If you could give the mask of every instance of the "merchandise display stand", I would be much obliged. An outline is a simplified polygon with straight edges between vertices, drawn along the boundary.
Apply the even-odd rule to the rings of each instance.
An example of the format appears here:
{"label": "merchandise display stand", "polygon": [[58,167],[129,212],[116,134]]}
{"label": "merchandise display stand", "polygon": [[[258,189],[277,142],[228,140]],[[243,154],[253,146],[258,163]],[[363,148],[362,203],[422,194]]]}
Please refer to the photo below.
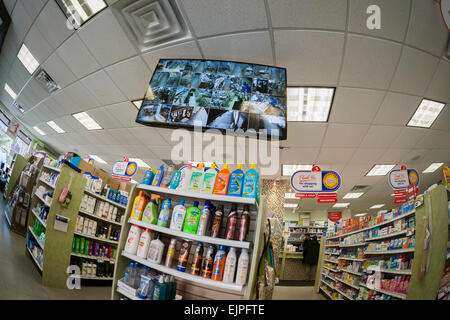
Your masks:
{"label": "merchandise display stand", "polygon": [[[445,264],[448,233],[448,208],[447,195],[443,186],[438,186],[424,193],[424,203],[416,208],[390,220],[386,221],[344,234],[326,237],[321,244],[319,265],[321,269],[317,272],[315,288],[333,300],[357,300],[361,299],[363,289],[383,294],[382,299],[409,299],[418,300],[435,299],[439,287],[441,272]],[[396,239],[406,235],[406,232],[394,232],[387,235],[369,238],[365,236],[364,241],[354,244],[346,245],[345,239],[350,236],[366,232],[378,227],[389,226],[398,220],[407,219],[414,217],[415,224],[414,237],[415,244],[414,248],[380,251],[368,250],[368,245],[371,241]],[[384,279],[385,275],[395,276],[410,276],[410,282],[406,294],[367,285],[361,280],[368,270],[373,270],[380,273]],[[376,257],[385,261],[396,254],[404,254],[414,258],[411,269],[393,270],[370,266],[370,259]],[[422,245],[425,225],[425,221],[429,216],[431,231],[431,242],[426,252]],[[423,277],[419,276],[421,261],[426,262],[425,273]],[[344,267],[340,261],[347,261],[351,263]],[[348,255],[357,250],[358,255]],[[350,264],[352,269],[347,269]]]}
{"label": "merchandise display stand", "polygon": [[19,179],[21,174],[27,163],[27,159],[20,155],[16,153],[16,154],[13,160],[13,166],[4,196],[7,201],[7,204],[5,208],[5,216],[7,221],[10,227],[12,224],[12,207],[10,204],[10,199],[12,191],[16,188]]}
{"label": "merchandise display stand", "polygon": [[[174,276],[177,283],[177,293],[184,299],[250,299],[255,296],[254,290],[256,279],[258,259],[262,251],[262,242],[266,205],[263,197],[260,206],[255,199],[217,195],[204,193],[180,192],[169,189],[146,185],[139,185],[130,193],[129,202],[133,201],[141,190],[148,195],[153,194],[171,198],[174,203],[178,203],[180,199],[184,199],[186,208],[191,207],[194,201],[200,201],[200,208],[205,200],[210,200],[214,205],[223,204],[225,217],[229,211],[232,203],[237,204],[239,213],[242,209],[242,205],[246,204],[250,206],[250,216],[249,233],[246,241],[229,240],[191,234],[180,231],[176,231],[130,218],[132,206],[127,207],[126,222],[123,228],[123,235],[119,242],[117,264],[115,272],[111,299],[118,299],[124,296],[135,300],[136,296],[125,290],[123,283],[119,280],[124,277],[125,270],[131,262],[136,262],[163,273]],[[210,244],[234,247],[238,250],[245,248],[249,249],[249,267],[247,284],[243,286],[204,278],[190,274],[188,269],[184,272],[177,271],[175,267],[165,267],[164,262],[157,264],[130,254],[124,251],[128,233],[133,224],[157,232],[161,235],[161,239],[165,244],[164,257],[171,238],[178,239],[174,257],[174,264],[178,256],[181,241],[185,239],[193,241],[188,261],[189,268],[196,242],[201,241],[206,246]],[[222,225],[222,231],[226,227]]]}

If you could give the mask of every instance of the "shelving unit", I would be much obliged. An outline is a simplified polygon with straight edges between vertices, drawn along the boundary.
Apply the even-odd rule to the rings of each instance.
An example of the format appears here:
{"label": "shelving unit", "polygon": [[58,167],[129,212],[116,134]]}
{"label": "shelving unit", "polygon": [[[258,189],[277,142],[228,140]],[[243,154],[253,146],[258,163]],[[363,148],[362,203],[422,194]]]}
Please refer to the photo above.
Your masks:
{"label": "shelving unit", "polygon": [[392,250],[380,251],[365,251],[364,254],[369,255],[374,255],[391,254],[406,253],[415,251],[415,248],[407,248],[405,249]]}
{"label": "shelving unit", "polygon": [[80,209],[78,212],[85,216],[102,221],[119,226],[123,225],[121,224],[123,223],[117,222],[112,220],[97,216],[97,215],[89,213],[85,211]]}
{"label": "shelving unit", "polygon": [[99,237],[98,237],[91,235],[79,232],[74,231],[74,234],[80,236],[91,239],[96,241],[108,243],[117,245],[119,243],[118,241],[110,240]]}
{"label": "shelving unit", "polygon": [[94,260],[101,261],[114,261],[114,259],[111,259],[106,257],[92,256],[80,254],[75,253],[71,253],[71,256],[79,257],[81,258]]}
{"label": "shelving unit", "polygon": [[336,278],[334,279],[344,284],[359,290],[361,288],[357,285],[355,285],[347,282],[339,278]]}
{"label": "shelving unit", "polygon": [[35,264],[42,273],[43,270],[42,265],[38,262],[34,256],[29,248],[28,247],[26,248],[31,257]]}
{"label": "shelving unit", "polygon": [[30,233],[34,238],[41,248],[44,250],[45,243],[42,242],[39,238],[33,231],[33,230],[30,225],[28,228],[28,229]]}
{"label": "shelving unit", "polygon": [[408,231],[407,230],[403,230],[401,231],[389,234],[383,236],[371,237],[365,238],[365,241],[372,241],[384,239],[395,237],[400,235],[404,235],[407,234]]}
{"label": "shelving unit", "polygon": [[31,211],[36,218],[38,219],[41,224],[45,227],[47,226],[47,223],[42,220],[39,215],[35,210],[36,209],[32,209]]}

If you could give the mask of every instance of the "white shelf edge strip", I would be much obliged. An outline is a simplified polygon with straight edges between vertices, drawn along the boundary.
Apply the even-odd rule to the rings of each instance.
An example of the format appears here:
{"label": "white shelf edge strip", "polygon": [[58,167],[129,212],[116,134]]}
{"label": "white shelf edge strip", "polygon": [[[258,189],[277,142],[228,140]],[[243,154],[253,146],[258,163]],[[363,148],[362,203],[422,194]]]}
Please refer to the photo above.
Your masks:
{"label": "white shelf edge strip", "polygon": [[136,296],[133,296],[124,290],[120,287],[117,287],[117,292],[126,297],[132,300],[143,300]]}
{"label": "white shelf edge strip", "polygon": [[44,243],[42,243],[33,231],[30,225],[28,228],[31,234],[32,234],[36,241],[43,250],[44,250]]}
{"label": "white shelf edge strip", "polygon": [[106,257],[100,257],[85,255],[72,252],[71,251],[71,256],[79,257],[87,259],[95,260],[108,261],[115,261],[114,259],[110,259]]}
{"label": "white shelf edge strip", "polygon": [[35,193],[34,195],[40,200],[47,206],[50,207],[50,204],[43,199],[42,196],[39,195]]}
{"label": "white shelf edge strip", "polygon": [[215,238],[206,236],[202,236],[188,233],[154,225],[130,218],[128,221],[129,223],[150,229],[154,231],[171,235],[176,237],[189,239],[206,243],[222,245],[232,247],[250,249],[250,242],[239,241],[233,240],[228,240],[220,238]]}
{"label": "white shelf edge strip", "polygon": [[47,165],[42,166],[44,167],[54,171],[58,172],[62,171],[58,168]]}
{"label": "white shelf edge strip", "polygon": [[112,281],[113,279],[113,277],[104,277],[90,276],[82,275],[81,274],[80,279],[91,280],[105,280]]}
{"label": "white shelf edge strip", "polygon": [[30,210],[32,211],[32,212],[42,225],[45,227],[47,226],[46,222],[45,222],[41,219],[37,213],[36,211],[35,213],[35,209]]}
{"label": "white shelf edge strip", "polygon": [[362,261],[366,259],[357,258],[353,258],[339,257],[338,260],[342,260],[357,261]]}
{"label": "white shelf edge strip", "polygon": [[380,236],[375,237],[365,238],[365,241],[373,241],[388,238],[394,237],[400,235],[406,234],[409,231],[407,230],[402,230],[402,231],[389,234],[388,235]]}
{"label": "white shelf edge strip", "polygon": [[97,237],[90,235],[85,234],[80,232],[75,231],[74,234],[88,238],[102,242],[108,242],[106,243],[116,244],[116,245],[120,242],[116,241],[110,240]]}
{"label": "white shelf edge strip", "polygon": [[365,251],[364,254],[375,254],[373,255],[380,254],[390,254],[401,253],[410,252],[414,252],[414,248],[408,248],[406,249],[391,250],[381,251]]}
{"label": "white shelf edge strip", "polygon": [[27,247],[27,249],[28,251],[35,263],[38,267],[41,270],[39,271],[43,271],[43,268],[42,267],[32,253],[30,249],[30,248]]}
{"label": "white shelf edge strip", "polygon": [[43,179],[42,178],[42,177],[38,180],[42,182],[53,189],[55,189],[55,185],[53,185]]}
{"label": "white shelf edge strip", "polygon": [[114,224],[120,226],[121,226],[121,223],[112,220],[97,216],[97,215],[90,213],[87,212],[82,210],[79,210],[79,213],[81,213],[90,217],[104,221],[108,223]]}

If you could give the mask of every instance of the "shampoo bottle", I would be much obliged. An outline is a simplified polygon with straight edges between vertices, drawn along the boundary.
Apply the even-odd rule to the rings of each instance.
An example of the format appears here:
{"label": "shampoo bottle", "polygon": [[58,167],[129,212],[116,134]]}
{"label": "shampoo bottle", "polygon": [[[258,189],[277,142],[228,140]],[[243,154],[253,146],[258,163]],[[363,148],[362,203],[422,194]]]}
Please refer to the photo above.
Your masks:
{"label": "shampoo bottle", "polygon": [[237,164],[237,169],[232,172],[230,176],[229,186],[228,189],[227,193],[228,195],[241,197],[242,196],[244,177],[244,173],[242,170],[242,164]]}
{"label": "shampoo bottle", "polygon": [[161,184],[162,180],[164,176],[164,165],[162,164],[158,170],[157,170],[151,185],[154,186],[158,186],[158,188]]}
{"label": "shampoo bottle", "polygon": [[186,191],[189,185],[192,173],[192,165],[190,162],[187,167],[185,167],[181,170],[181,174],[179,183],[176,189],[176,190],[181,191]]}
{"label": "shampoo bottle", "polygon": [[259,181],[259,175],[255,168],[255,164],[252,163],[249,170],[245,173],[243,187],[243,192],[242,196],[245,197],[252,198],[256,198],[257,188]]}
{"label": "shampoo bottle", "polygon": [[213,193],[219,195],[226,195],[227,193],[230,177],[230,173],[229,169],[228,164],[225,164],[224,167],[217,175],[214,186]]}
{"label": "shampoo bottle", "polygon": [[215,164],[213,163],[210,168],[204,174],[201,191],[207,193],[212,193],[213,191],[216,178],[217,174],[215,167]]}
{"label": "shampoo bottle", "polygon": [[203,162],[198,165],[198,168],[193,168],[192,173],[190,181],[188,190],[194,192],[200,192],[204,174],[203,170],[204,166]]}

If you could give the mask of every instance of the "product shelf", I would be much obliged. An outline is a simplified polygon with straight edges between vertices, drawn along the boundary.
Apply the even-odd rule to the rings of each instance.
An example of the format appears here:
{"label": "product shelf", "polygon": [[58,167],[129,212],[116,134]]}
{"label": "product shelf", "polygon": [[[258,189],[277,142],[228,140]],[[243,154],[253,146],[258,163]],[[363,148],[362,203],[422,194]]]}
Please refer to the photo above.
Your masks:
{"label": "product shelf", "polygon": [[126,297],[130,299],[131,300],[143,300],[136,296],[131,295],[131,294],[124,290],[120,287],[117,287],[117,292]]}
{"label": "product shelf", "polygon": [[[411,269],[400,270],[396,270],[386,269],[383,268],[379,270],[379,272],[393,274],[411,275],[412,273]],[[372,270],[376,271],[378,270],[374,269]],[[371,267],[367,268],[370,269],[370,268]]]}
{"label": "product shelf", "polygon": [[250,205],[257,206],[256,198],[248,198],[232,196],[227,196],[196,192],[179,191],[177,190],[159,187],[141,184],[136,187],[139,189],[146,190],[158,193],[162,193],[167,194],[183,197],[198,199],[211,200],[211,201],[228,202],[239,204],[246,204]]}
{"label": "product shelf", "polygon": [[35,193],[34,194],[40,201],[44,203],[44,205],[48,206],[49,207],[51,206],[48,202],[43,199],[43,197]]}
{"label": "product shelf", "polygon": [[333,272],[339,272],[339,270],[335,270],[326,266],[324,266],[322,267]]}
{"label": "product shelf", "polygon": [[340,253],[332,252],[325,252],[325,254],[334,255],[340,255]]}
{"label": "product shelf", "polygon": [[196,276],[190,274],[186,272],[180,272],[175,269],[166,267],[163,265],[153,263],[145,259],[140,258],[135,255],[130,254],[122,250],[122,256],[126,257],[141,264],[149,267],[164,273],[171,275],[178,278],[202,284],[208,286],[213,287],[220,288],[232,291],[241,292],[244,286],[231,283],[224,283],[221,281],[217,281]]}
{"label": "product shelf", "polygon": [[326,285],[333,290],[335,290],[335,288],[336,287],[332,286],[322,279],[321,281]]}
{"label": "product shelf", "polygon": [[62,171],[58,168],[47,165],[43,165],[43,167],[57,172],[61,172]]}
{"label": "product shelf", "polygon": [[33,260],[38,268],[42,273],[43,269],[41,265],[34,256],[29,248],[27,246],[27,249]]}
{"label": "product shelf", "polygon": [[334,289],[345,297],[350,300],[354,300],[354,299],[343,292],[336,288]]}
{"label": "product shelf", "polygon": [[321,287],[319,288],[332,300],[334,300],[330,294],[325,290]]}
{"label": "product shelf", "polygon": [[89,195],[97,198],[103,201],[105,201],[118,207],[118,208],[127,209],[127,206],[121,204],[111,200],[104,196],[99,195],[94,192],[85,189],[84,192]]}
{"label": "product shelf", "polygon": [[344,257],[339,257],[338,260],[346,260],[353,261],[357,261],[361,262],[365,260],[365,259],[356,258]]}
{"label": "product shelf", "polygon": [[81,274],[80,279],[89,280],[101,280],[112,281],[113,279],[113,277],[100,277],[92,276],[82,275]]}
{"label": "product shelf", "polygon": [[119,222],[117,222],[112,220],[97,216],[97,215],[90,213],[87,212],[82,210],[79,210],[79,214],[80,213],[89,217],[93,217],[92,218],[107,222],[108,223],[114,224],[119,226],[123,225]]}
{"label": "product shelf", "polygon": [[73,252],[72,251],[71,256],[79,257],[87,259],[95,260],[100,261],[110,262],[114,263],[115,260],[114,259],[110,259],[106,257],[102,257],[92,256],[87,255],[79,254]]}
{"label": "product shelf", "polygon": [[323,260],[331,263],[338,264],[338,263],[337,259],[335,262],[335,260],[325,259]]}
{"label": "product shelf", "polygon": [[90,235],[75,231],[74,234],[85,237],[85,238],[89,238],[97,241],[109,243],[117,245],[119,243],[118,241],[110,240],[94,236]]}
{"label": "product shelf", "polygon": [[30,225],[29,228],[28,226],[29,231],[35,239],[36,241],[42,249],[43,251],[44,249],[44,243],[40,241],[38,236],[36,236],[36,235],[33,231]]}
{"label": "product shelf", "polygon": [[123,295],[132,300],[142,300],[144,299],[140,299],[137,295],[137,289],[135,289],[124,283],[122,278],[117,281],[117,292],[118,292]]}
{"label": "product shelf", "polygon": [[406,294],[403,294],[389,291],[381,289],[373,288],[371,288],[366,285],[361,285],[361,287],[364,287],[370,290],[376,291],[380,293],[386,294],[397,298],[405,300],[406,298]]}
{"label": "product shelf", "polygon": [[211,244],[222,245],[229,247],[241,248],[250,249],[250,242],[233,240],[229,240],[220,238],[215,238],[206,236],[202,236],[188,233],[167,228],[143,222],[139,220],[129,218],[128,222],[132,224],[158,232],[170,235],[176,237],[184,239],[188,239],[202,242]]}
{"label": "product shelf", "polygon": [[401,235],[406,234],[407,234],[408,230],[404,230],[397,232],[381,236],[373,237],[369,237],[365,238],[365,241],[373,241],[383,239],[390,238]]}
{"label": "product shelf", "polygon": [[340,268],[339,270],[345,272],[353,274],[358,276],[362,276],[362,273],[360,273],[353,271]]}
{"label": "product shelf", "polygon": [[331,277],[330,276],[325,274],[322,272],[322,275],[326,277],[327,278],[332,279],[330,280],[335,281],[335,279]]}
{"label": "product shelf", "polygon": [[325,247],[339,247],[339,244],[334,244],[332,245],[325,245]]}
{"label": "product shelf", "polygon": [[367,244],[364,242],[362,243],[353,244],[345,245],[341,245],[340,243],[339,247],[343,248],[352,247],[357,247],[364,246]]}
{"label": "product shelf", "polygon": [[365,251],[364,254],[370,254],[374,255],[383,254],[394,254],[401,253],[414,252],[415,249],[413,248],[407,248],[405,249],[390,250],[380,251]]}
{"label": "product shelf", "polygon": [[344,284],[359,290],[361,288],[357,285],[351,284],[339,278],[336,278],[336,280]]}
{"label": "product shelf", "polygon": [[39,180],[41,182],[45,184],[50,187],[50,188],[55,189],[55,185],[52,184],[46,181],[41,177]]}
{"label": "product shelf", "polygon": [[47,223],[42,220],[39,216],[39,214],[34,210],[36,209],[33,209],[31,210],[34,215],[44,227],[47,227]]}

